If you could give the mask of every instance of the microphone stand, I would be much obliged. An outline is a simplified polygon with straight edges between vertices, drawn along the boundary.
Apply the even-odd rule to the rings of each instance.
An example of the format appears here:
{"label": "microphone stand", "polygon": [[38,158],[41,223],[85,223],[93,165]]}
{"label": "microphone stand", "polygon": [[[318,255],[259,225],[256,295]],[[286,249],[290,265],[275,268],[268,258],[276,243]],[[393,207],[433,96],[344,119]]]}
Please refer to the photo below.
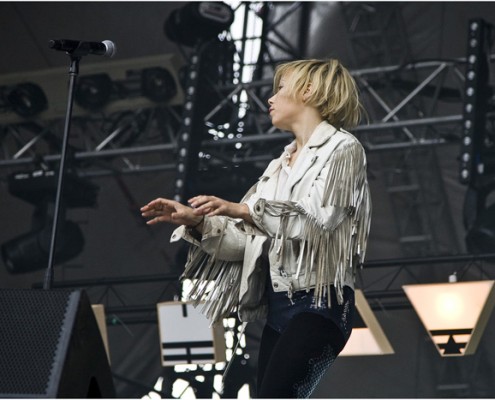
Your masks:
{"label": "microphone stand", "polygon": [[69,78],[68,96],[61,154],[54,209],[54,213],[48,264],[44,279],[43,289],[47,290],[51,289],[53,282],[53,270],[56,242],[58,227],[58,223],[60,211],[61,198],[63,190],[66,155],[67,154],[68,142],[74,98],[75,86],[79,70],[79,63],[82,57],[77,51],[72,53],[68,53],[70,57]]}

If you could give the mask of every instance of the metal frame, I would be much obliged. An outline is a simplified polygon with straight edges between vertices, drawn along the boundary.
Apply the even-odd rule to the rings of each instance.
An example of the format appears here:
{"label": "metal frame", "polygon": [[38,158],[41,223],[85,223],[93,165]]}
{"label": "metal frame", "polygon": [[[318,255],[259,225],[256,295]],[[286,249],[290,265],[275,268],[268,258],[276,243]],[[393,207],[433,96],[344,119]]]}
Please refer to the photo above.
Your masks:
{"label": "metal frame", "polygon": [[[368,152],[382,151],[438,145],[449,143],[460,138],[460,123],[462,119],[462,112],[440,115],[433,112],[422,117],[400,117],[398,113],[410,104],[425,89],[434,90],[437,95],[432,101],[439,102],[438,94],[444,90],[458,93],[457,107],[461,109],[463,77],[460,68],[465,62],[464,58],[450,61],[434,61],[411,63],[406,66],[396,65],[350,71],[357,80],[369,109],[374,109],[387,115],[375,118],[355,128],[354,132],[362,142]],[[153,107],[126,111],[106,116],[91,116],[76,118],[72,146],[74,159],[88,161],[93,159],[122,157],[121,161],[129,168],[121,168],[117,171],[135,170],[139,172],[147,172],[144,160],[134,161],[126,160],[125,156],[175,151],[179,125],[181,118],[177,107]],[[219,146],[226,147],[241,143],[265,141],[287,141],[291,136],[270,126],[266,98],[271,90],[271,78],[216,88],[226,95],[221,102],[212,106],[204,120],[205,124],[225,107],[233,104],[238,107],[232,100],[244,91],[254,123],[240,136],[229,137],[212,136],[212,140],[203,140],[201,146],[207,149]],[[48,143],[56,141],[60,127],[60,120],[29,122],[2,126],[0,169],[21,166],[29,166],[40,160],[46,162],[56,162],[60,156]],[[371,85],[384,75],[412,69],[429,75],[394,105],[386,99]],[[135,126],[145,126],[133,143],[123,147],[118,140],[125,130]],[[250,159],[238,151],[231,161],[236,162]],[[447,74],[458,84],[457,88],[448,87],[446,82]],[[442,132],[438,129],[445,126],[449,128],[449,132]],[[108,125],[114,123],[114,128],[108,131]],[[83,134],[88,131],[95,132],[89,136]],[[257,156],[264,152],[260,148]],[[488,117],[493,117],[495,113],[490,113]],[[160,163],[154,163],[155,168]]]}

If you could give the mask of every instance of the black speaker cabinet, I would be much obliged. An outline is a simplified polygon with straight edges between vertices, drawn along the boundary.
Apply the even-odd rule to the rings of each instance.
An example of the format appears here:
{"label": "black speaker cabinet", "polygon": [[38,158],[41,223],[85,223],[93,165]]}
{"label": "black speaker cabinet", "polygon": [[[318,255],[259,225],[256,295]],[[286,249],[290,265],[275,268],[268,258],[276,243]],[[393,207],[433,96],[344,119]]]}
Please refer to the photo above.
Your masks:
{"label": "black speaker cabinet", "polygon": [[1,289],[0,294],[0,397],[12,398],[16,397],[27,398],[31,397],[54,398],[105,398],[116,397],[111,373],[101,336],[88,297],[84,291],[46,290],[19,290]]}

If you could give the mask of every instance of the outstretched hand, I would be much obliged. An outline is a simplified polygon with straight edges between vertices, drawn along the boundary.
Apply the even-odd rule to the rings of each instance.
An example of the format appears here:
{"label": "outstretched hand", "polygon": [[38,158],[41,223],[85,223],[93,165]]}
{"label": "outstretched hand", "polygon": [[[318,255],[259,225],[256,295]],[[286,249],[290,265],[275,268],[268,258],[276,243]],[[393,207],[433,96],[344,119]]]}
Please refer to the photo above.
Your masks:
{"label": "outstretched hand", "polygon": [[163,198],[156,198],[140,209],[143,217],[148,218],[147,224],[151,225],[163,222],[167,222],[179,225],[183,225],[194,226],[201,222],[203,217],[199,214],[195,213],[193,209],[176,201]]}
{"label": "outstretched hand", "polygon": [[242,218],[248,222],[252,222],[249,212],[249,209],[247,205],[243,203],[234,203],[214,196],[204,195],[200,195],[194,197],[189,200],[189,204],[193,207],[196,214],[210,216],[225,216],[233,218]]}
{"label": "outstretched hand", "polygon": [[182,204],[176,201],[163,198],[156,198],[140,209],[143,217],[148,218],[147,224],[151,225],[163,222],[167,222],[179,225],[198,226],[201,222],[205,215],[210,217],[213,216],[225,216],[233,218],[242,218],[248,222],[252,222],[247,205],[242,203],[234,203],[214,196],[202,195],[193,197],[189,201],[190,207]]}

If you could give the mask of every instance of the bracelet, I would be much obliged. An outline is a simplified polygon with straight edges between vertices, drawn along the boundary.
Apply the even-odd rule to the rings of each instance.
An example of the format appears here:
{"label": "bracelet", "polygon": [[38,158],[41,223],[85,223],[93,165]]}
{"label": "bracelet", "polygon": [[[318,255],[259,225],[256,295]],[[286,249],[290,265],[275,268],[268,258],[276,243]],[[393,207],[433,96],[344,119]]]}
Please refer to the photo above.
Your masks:
{"label": "bracelet", "polygon": [[189,226],[189,229],[194,229],[198,227],[204,220],[205,216],[203,215],[201,220],[195,225],[193,226]]}

